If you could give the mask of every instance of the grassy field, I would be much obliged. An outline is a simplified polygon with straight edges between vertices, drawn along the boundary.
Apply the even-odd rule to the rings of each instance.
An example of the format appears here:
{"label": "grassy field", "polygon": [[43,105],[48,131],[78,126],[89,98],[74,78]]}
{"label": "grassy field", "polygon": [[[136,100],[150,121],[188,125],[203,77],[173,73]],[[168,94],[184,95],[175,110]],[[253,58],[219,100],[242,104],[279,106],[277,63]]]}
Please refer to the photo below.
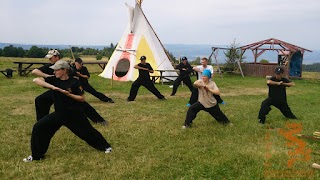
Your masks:
{"label": "grassy field", "polygon": [[[222,93],[222,98],[228,103],[220,107],[234,125],[225,127],[219,124],[205,112],[200,112],[195,120],[192,129],[181,129],[188,108],[186,106],[190,93],[186,86],[180,87],[175,97],[169,96],[172,89],[167,85],[155,85],[168,100],[160,101],[143,87],[140,88],[136,101],[128,103],[126,99],[129,93],[131,82],[113,82],[112,88],[110,80],[98,77],[100,67],[88,66],[89,70],[93,72],[90,82],[97,90],[116,100],[114,104],[101,102],[90,94],[86,94],[86,100],[104,117],[109,121],[109,125],[105,127],[93,124],[100,131],[113,147],[113,153],[105,154],[94,149],[82,141],[66,128],[62,127],[55,135],[52,140],[46,158],[42,161],[29,163],[25,163],[21,160],[30,154],[30,140],[32,127],[35,122],[35,114],[34,101],[35,97],[46,90],[32,83],[33,76],[19,77],[16,73],[12,79],[7,79],[4,75],[0,76],[1,109],[0,130],[0,179],[251,179],[320,179],[320,172],[310,167],[313,162],[320,163],[319,141],[297,138],[296,134],[300,133],[310,135],[315,131],[320,131],[319,122],[320,82],[316,80],[295,80],[296,86],[288,89],[288,102],[293,112],[299,119],[295,120],[288,120],[274,107],[268,116],[266,125],[262,126],[257,123],[257,117],[261,102],[267,97],[266,79],[262,78],[245,77],[225,75],[223,79],[216,75],[215,80]],[[0,70],[14,66],[11,59],[0,59]]]}

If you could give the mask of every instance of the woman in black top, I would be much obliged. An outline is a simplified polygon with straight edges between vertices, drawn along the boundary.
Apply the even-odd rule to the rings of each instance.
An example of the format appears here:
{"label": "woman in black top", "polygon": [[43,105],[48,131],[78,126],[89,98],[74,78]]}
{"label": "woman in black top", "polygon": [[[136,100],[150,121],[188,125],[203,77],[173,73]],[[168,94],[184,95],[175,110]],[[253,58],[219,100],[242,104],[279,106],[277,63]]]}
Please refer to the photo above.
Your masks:
{"label": "woman in black top", "polygon": [[101,151],[105,151],[107,153],[111,152],[111,146],[97,130],[92,127],[83,111],[81,103],[85,100],[82,89],[78,80],[68,75],[69,65],[66,61],[59,60],[52,66],[50,66],[54,71],[55,76],[46,78],[46,82],[41,78],[35,78],[34,81],[37,85],[53,90],[52,94],[54,103],[55,111],[36,122],[32,130],[31,145],[32,155],[22,160],[25,162],[30,162],[34,160],[41,160],[46,152],[50,143],[51,139],[57,130],[63,125],[70,129],[75,134],[93,147]]}

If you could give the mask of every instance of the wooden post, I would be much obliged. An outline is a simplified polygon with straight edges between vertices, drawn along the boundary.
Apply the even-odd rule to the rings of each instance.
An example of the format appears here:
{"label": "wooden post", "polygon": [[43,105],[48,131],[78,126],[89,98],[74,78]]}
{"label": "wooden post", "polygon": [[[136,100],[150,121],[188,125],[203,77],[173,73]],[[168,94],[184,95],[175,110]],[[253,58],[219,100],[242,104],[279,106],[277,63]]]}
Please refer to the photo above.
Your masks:
{"label": "wooden post", "polygon": [[114,71],[114,67],[112,67],[112,71],[111,82],[111,88],[113,88],[113,77]]}
{"label": "wooden post", "polygon": [[72,47],[69,45],[71,53],[73,60],[75,60],[74,53],[73,55]]}

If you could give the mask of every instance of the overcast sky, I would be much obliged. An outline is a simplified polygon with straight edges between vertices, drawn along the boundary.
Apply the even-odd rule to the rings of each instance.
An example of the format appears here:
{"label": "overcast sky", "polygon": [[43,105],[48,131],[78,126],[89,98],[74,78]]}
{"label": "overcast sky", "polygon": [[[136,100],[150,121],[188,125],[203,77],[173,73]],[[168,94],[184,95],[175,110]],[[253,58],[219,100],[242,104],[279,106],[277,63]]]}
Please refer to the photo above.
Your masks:
{"label": "overcast sky", "polygon": [[[231,0],[144,0],[142,6],[144,12],[163,44],[195,44],[228,45],[234,40],[242,45],[266,39],[273,37],[311,50],[319,50],[320,32],[320,0],[245,0],[239,1]],[[57,44],[68,45],[108,45],[118,42],[127,24],[128,16],[125,3],[134,6],[135,0],[15,0],[0,0],[0,42],[5,43],[38,44],[53,45]]]}

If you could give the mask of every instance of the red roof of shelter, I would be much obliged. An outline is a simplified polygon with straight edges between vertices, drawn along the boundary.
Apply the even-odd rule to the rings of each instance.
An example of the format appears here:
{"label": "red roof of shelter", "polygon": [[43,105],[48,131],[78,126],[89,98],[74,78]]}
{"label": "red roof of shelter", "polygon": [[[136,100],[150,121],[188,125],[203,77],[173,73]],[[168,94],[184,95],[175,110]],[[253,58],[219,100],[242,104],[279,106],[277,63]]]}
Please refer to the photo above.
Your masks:
{"label": "red roof of shelter", "polygon": [[303,55],[305,51],[307,51],[311,52],[313,51],[294,45],[280,40],[273,38],[269,38],[271,39],[268,39],[257,42],[239,47],[242,51],[242,56],[247,49],[253,50],[252,51],[254,55],[254,62],[256,63],[258,57],[266,51],[269,50],[276,51],[280,54],[282,54],[287,55],[289,51],[289,55],[291,59],[292,54],[293,54],[298,51],[300,51],[302,55]]}
{"label": "red roof of shelter", "polygon": [[279,40],[274,38],[270,38],[270,39],[263,40],[261,41],[246,45],[239,47],[243,50],[251,49],[252,50],[271,50],[290,51],[294,51],[292,52],[301,51],[302,54],[305,51],[313,52],[312,51],[295,45]]}

